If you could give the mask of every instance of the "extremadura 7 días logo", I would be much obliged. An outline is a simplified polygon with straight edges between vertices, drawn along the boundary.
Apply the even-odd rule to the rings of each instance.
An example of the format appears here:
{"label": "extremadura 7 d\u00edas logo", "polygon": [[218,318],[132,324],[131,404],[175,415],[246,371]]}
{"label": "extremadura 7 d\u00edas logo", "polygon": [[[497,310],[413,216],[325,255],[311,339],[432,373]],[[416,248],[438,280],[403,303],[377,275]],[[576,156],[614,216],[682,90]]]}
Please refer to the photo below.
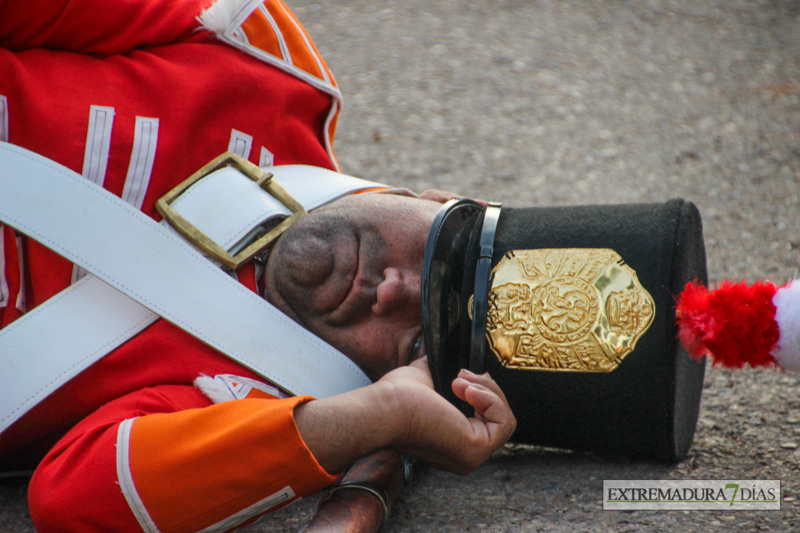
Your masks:
{"label": "extremadura 7 d\u00edas logo", "polygon": [[779,510],[781,501],[780,480],[603,480],[603,510]]}

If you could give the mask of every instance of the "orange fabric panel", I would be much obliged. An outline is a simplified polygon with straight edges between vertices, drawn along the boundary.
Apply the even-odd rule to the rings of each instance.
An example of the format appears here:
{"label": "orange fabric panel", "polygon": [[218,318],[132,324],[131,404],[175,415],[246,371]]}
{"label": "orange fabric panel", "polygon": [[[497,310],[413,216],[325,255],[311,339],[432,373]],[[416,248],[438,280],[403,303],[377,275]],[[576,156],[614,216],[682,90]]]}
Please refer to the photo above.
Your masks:
{"label": "orange fabric panel", "polygon": [[[141,533],[142,529],[120,489],[117,472],[116,446],[120,422],[135,417],[145,417],[154,413],[172,413],[179,410],[208,407],[211,403],[200,391],[191,385],[162,385],[141,389],[107,402],[74,426],[60,441],[55,444],[38,466],[28,488],[28,503],[35,530],[40,533],[92,532]],[[73,395],[60,403],[75,402]],[[90,385],[80,388],[88,394]],[[114,380],[107,373],[105,379]]]}
{"label": "orange fabric panel", "polygon": [[327,473],[317,462],[298,433],[293,416],[294,406],[314,398],[303,396],[278,400],[248,399],[231,401],[200,409],[193,409],[165,415],[152,415],[134,420],[131,432],[129,456],[130,469],[137,492],[152,519],[161,531],[179,532],[203,529],[249,507],[286,486],[290,486],[298,497],[305,497],[334,482],[338,478]]}
{"label": "orange fabric panel", "polygon": [[[296,17],[281,0],[265,0],[263,4],[256,7],[240,26],[246,36],[249,45],[264,51],[286,63],[315,77],[335,88],[336,84],[333,75],[310,36]],[[328,146],[333,143],[341,100],[335,97],[332,105],[337,106],[334,115],[327,126]],[[288,57],[285,57],[280,41],[282,37]],[[331,154],[338,170],[338,163],[331,149]],[[268,20],[265,9],[273,21]],[[277,32],[272,22],[278,27]]]}
{"label": "orange fabric panel", "polygon": [[279,40],[267,18],[260,9],[256,8],[248,17],[241,26],[247,36],[248,42],[252,45],[277,57],[285,60],[280,47]]}
{"label": "orange fabric panel", "polygon": [[296,26],[305,37],[325,70],[332,85],[336,87],[336,83],[332,73],[325,62],[315,44],[303,26],[291,10],[289,10],[285,3],[280,0],[274,0],[279,3],[280,3],[288,17],[296,23]]}
{"label": "orange fabric panel", "polygon": [[301,30],[302,26],[291,16],[287,7],[279,0],[266,1],[265,6],[281,29],[286,44],[292,59],[292,64],[299,68],[320,79],[324,79],[323,75],[317,60],[322,63],[321,57],[317,53],[317,58],[312,54],[312,50],[306,44],[304,37],[311,43],[310,38]]}
{"label": "orange fabric panel", "polygon": [[247,399],[278,399],[272,395],[257,389],[253,388],[247,395]]}

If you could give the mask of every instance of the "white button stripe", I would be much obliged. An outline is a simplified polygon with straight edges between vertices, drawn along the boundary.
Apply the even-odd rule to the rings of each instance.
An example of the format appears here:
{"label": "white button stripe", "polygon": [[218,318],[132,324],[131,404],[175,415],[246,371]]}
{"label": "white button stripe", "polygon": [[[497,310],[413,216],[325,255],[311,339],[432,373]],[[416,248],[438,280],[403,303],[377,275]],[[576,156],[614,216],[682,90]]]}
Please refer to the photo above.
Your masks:
{"label": "white button stripe", "polygon": [[251,152],[253,137],[235,129],[231,129],[231,135],[228,147],[228,151],[240,156],[245,159],[249,159],[250,152]]}
{"label": "white button stripe", "polygon": [[3,95],[0,95],[0,141],[5,142],[9,142],[9,121],[8,104],[7,97]]}
{"label": "white button stripe", "polygon": [[96,106],[92,105],[90,109],[89,127],[88,127],[82,175],[96,184],[102,186],[104,181],[107,167],[113,121],[115,111],[114,107]]}
{"label": "white button stripe", "polygon": [[5,273],[6,264],[5,257],[4,228],[2,224],[0,224],[0,308],[4,308],[8,305],[9,295],[9,289]]}
{"label": "white button stripe", "polygon": [[159,122],[159,118],[150,118],[137,116],[136,119],[132,152],[122,196],[124,200],[138,209],[141,209],[149,183],[152,171],[157,146]]}
{"label": "white button stripe", "polygon": [[23,241],[23,237],[19,235],[16,238],[17,251],[19,262],[19,276],[20,282],[16,302],[16,308],[21,312],[25,313],[27,309],[25,290],[25,269]]}
{"label": "white button stripe", "polygon": [[265,168],[270,167],[274,165],[274,156],[266,147],[262,146],[260,151],[259,166],[261,168]]}

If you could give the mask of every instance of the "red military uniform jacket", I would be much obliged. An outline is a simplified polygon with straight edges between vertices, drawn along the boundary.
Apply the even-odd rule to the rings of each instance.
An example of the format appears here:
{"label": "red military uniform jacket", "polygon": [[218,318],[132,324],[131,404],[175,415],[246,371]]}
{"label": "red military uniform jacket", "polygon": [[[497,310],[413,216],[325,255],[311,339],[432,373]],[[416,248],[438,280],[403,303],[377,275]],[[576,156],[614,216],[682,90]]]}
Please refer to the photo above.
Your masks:
{"label": "red military uniform jacket", "polygon": [[[73,169],[157,219],[156,200],[215,156],[229,149],[260,165],[302,163],[337,169],[330,144],[341,100],[334,79],[304,29],[281,0],[223,0],[198,19],[212,0],[4,0],[0,2],[0,139],[35,151]],[[259,377],[164,321],[159,321],[56,391],[0,436],[0,466],[8,471],[32,467],[41,461],[31,483],[29,502],[37,529],[118,531],[135,530],[193,531],[208,528],[226,530],[328,485],[335,479],[318,465],[295,428],[292,408],[309,397],[287,398],[255,381]],[[0,227],[0,328],[69,286],[81,270],[9,226]],[[239,400],[214,404],[191,384],[200,375],[223,375]],[[244,267],[238,277],[256,291],[253,268]]]}

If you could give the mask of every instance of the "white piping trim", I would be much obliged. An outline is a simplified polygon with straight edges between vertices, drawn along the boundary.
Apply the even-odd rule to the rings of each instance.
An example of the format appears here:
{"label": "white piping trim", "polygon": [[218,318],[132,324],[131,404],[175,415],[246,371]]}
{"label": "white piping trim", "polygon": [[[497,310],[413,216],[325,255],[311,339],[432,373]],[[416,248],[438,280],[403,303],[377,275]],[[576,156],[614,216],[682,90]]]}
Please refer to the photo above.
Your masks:
{"label": "white piping trim", "polygon": [[19,284],[16,302],[16,307],[20,312],[25,313],[27,308],[26,303],[25,279],[23,237],[17,234],[16,239],[17,251],[19,262]]}
{"label": "white piping trim", "polygon": [[233,37],[237,39],[244,44],[250,46],[249,40],[248,39],[246,33],[242,30],[236,29],[238,30],[235,30],[231,33]]}
{"label": "white piping trim", "polygon": [[289,485],[272,494],[252,505],[207,528],[203,529],[198,533],[208,533],[226,531],[236,527],[245,521],[250,519],[260,514],[265,513],[277,505],[284,503],[293,499],[296,495]]}
{"label": "white piping trim", "polygon": [[122,199],[140,210],[144,200],[151,176],[157,146],[159,123],[159,119],[137,116],[135,125],[134,138],[131,157],[122,195]]}
{"label": "white piping trim", "polygon": [[217,33],[219,39],[244,52],[295,76],[341,101],[341,93],[337,87],[295,66],[291,65],[279,58],[265,51],[248,44],[243,43],[232,34],[260,4],[262,0],[250,0],[232,17],[230,27],[221,33]]}
{"label": "white piping trim", "polygon": [[118,429],[116,448],[116,462],[118,481],[123,494],[132,512],[143,530],[148,533],[158,533],[159,530],[150,516],[135,487],[129,461],[129,450],[130,436],[132,424],[135,419],[127,419],[121,422]]}
{"label": "white piping trim", "polygon": [[341,94],[338,88],[320,79],[297,67],[289,64],[279,58],[249,44],[245,44],[226,32],[220,39],[234,47],[273,66],[274,66],[308,83],[318,89],[332,96],[337,100],[341,100]]}
{"label": "white piping trim", "polygon": [[0,308],[4,308],[7,307],[9,299],[9,290],[5,271],[6,263],[5,259],[4,226],[0,223]]}
{"label": "white piping trim", "polygon": [[269,22],[277,38],[283,58],[287,63],[292,64],[292,59],[284,38],[277,23],[265,5],[263,3],[259,5],[259,9]]}
{"label": "white piping trim", "polygon": [[308,50],[314,59],[324,79],[328,84],[331,81],[323,64],[310,42],[303,28],[299,24],[293,15],[287,11],[287,9],[284,3],[279,1],[278,4],[287,16],[292,22],[300,34]]}
{"label": "white piping trim", "polygon": [[323,131],[325,147],[327,153],[335,170],[341,172],[341,170],[333,153],[332,144],[330,137],[330,124],[336,115],[341,104],[341,99],[332,99],[330,110],[323,127],[325,131]]}
{"label": "white piping trim", "polygon": [[245,159],[248,159],[252,148],[253,137],[245,133],[235,129],[232,129],[228,147],[228,151],[240,156]]}
{"label": "white piping trim", "polygon": [[9,117],[7,97],[3,95],[0,95],[0,141],[5,142],[9,142]]}

